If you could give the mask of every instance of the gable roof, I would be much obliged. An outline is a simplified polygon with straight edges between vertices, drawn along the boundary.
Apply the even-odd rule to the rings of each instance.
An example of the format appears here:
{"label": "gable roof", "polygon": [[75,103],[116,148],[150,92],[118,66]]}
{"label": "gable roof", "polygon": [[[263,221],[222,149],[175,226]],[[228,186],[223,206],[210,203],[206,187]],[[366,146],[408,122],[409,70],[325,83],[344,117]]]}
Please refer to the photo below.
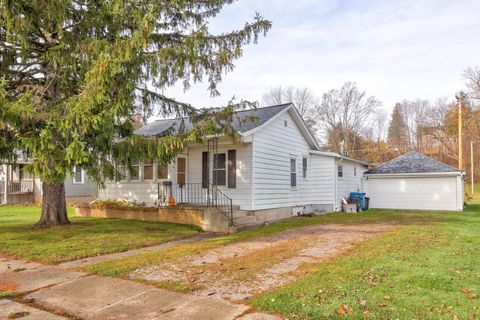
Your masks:
{"label": "gable roof", "polygon": [[410,174],[433,173],[460,173],[463,171],[433,159],[414,151],[412,151],[385,163],[373,169],[367,171],[363,174]]}
{"label": "gable roof", "polygon": [[[240,133],[244,133],[259,127],[282,111],[291,106],[291,103],[285,104],[248,110],[236,111],[234,114],[232,122],[232,127]],[[164,134],[169,130],[173,130],[173,134],[183,125],[187,131],[193,128],[193,126],[189,118],[178,118],[176,119],[169,119],[157,120],[140,128],[135,131],[136,134],[147,136],[158,136]],[[256,117],[258,121],[241,121],[242,118],[252,116]]]}
{"label": "gable roof", "polygon": [[[253,109],[237,111],[234,114],[231,125],[234,129],[245,137],[259,130],[285,112],[291,111],[291,116],[310,145],[314,150],[318,150],[319,148],[318,144],[295,107],[293,103],[283,104]],[[158,136],[169,133],[174,135],[178,129],[182,127],[187,131],[191,130],[194,127],[189,118],[178,118],[176,119],[171,119],[157,120],[140,128],[135,131],[135,134],[147,136]],[[243,121],[241,120],[246,117],[255,117],[257,121]]]}

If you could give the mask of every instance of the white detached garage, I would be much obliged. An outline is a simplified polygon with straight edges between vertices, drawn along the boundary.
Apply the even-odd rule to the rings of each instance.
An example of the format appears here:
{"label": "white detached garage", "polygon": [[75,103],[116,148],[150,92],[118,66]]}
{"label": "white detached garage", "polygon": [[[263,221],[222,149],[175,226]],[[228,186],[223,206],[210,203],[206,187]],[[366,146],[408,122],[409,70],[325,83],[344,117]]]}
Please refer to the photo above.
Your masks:
{"label": "white detached garage", "polygon": [[464,204],[464,186],[463,177],[465,172],[425,156],[417,152],[411,152],[392,160],[376,168],[364,172],[365,189],[370,199],[370,208],[397,209],[432,210],[462,211]]}

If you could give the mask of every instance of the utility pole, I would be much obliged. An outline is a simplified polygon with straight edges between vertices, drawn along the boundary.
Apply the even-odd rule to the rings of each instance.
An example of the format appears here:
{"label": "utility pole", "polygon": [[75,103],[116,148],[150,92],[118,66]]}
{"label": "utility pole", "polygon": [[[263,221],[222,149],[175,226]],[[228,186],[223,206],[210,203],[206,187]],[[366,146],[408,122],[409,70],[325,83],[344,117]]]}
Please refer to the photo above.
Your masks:
{"label": "utility pole", "polygon": [[475,141],[471,140],[470,143],[470,152],[471,158],[470,156],[471,168],[471,193],[472,195],[475,193],[474,182],[474,154],[473,145],[476,143],[480,143],[480,141]]}
{"label": "utility pole", "polygon": [[458,101],[458,154],[459,152],[458,159],[458,165],[459,169],[463,170],[464,169],[463,156],[463,134],[462,130],[463,126],[462,111],[462,104],[465,97],[465,93],[461,91],[456,96],[456,97]]}

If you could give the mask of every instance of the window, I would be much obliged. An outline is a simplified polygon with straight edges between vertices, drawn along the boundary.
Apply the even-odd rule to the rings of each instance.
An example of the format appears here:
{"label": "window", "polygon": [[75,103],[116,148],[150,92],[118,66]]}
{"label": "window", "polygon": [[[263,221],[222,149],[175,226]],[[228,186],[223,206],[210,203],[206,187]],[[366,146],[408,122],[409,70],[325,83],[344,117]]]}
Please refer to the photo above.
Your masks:
{"label": "window", "polygon": [[73,176],[73,183],[76,184],[84,184],[84,172],[80,167],[76,166],[74,167]]}
{"label": "window", "polygon": [[354,166],[354,176],[357,176],[357,168],[358,167]]}
{"label": "window", "polygon": [[146,180],[153,180],[154,175],[153,172],[153,164],[150,162],[146,162],[148,163],[144,163],[143,168],[143,179]]}
{"label": "window", "polygon": [[226,154],[224,153],[220,153],[218,154],[214,154],[213,165],[213,184],[216,185],[225,186],[226,184]]}
{"label": "window", "polygon": [[116,181],[118,181],[125,180],[126,176],[126,171],[124,166],[117,166]]}
{"label": "window", "polygon": [[130,180],[136,181],[140,179],[140,165],[137,163],[132,165],[132,169],[130,173]]}
{"label": "window", "polygon": [[337,169],[338,177],[343,177],[343,167],[342,165],[338,165]]}
{"label": "window", "polygon": [[295,158],[291,158],[290,161],[290,173],[291,187],[295,188],[297,185],[297,169],[296,160]]}
{"label": "window", "polygon": [[303,178],[307,178],[308,163],[308,159],[307,157],[303,157],[302,160],[302,174]]}
{"label": "window", "polygon": [[163,180],[168,179],[168,166],[166,165],[158,165],[157,168],[157,179],[159,180]]}
{"label": "window", "polygon": [[288,125],[288,121],[286,120],[284,120],[284,127],[287,127]]}

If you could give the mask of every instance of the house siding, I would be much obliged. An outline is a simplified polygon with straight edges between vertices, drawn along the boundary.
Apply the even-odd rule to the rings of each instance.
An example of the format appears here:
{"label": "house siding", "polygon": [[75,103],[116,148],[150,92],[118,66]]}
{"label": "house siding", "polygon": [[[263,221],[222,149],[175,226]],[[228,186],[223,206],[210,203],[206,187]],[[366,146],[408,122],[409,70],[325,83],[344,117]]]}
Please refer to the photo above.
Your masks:
{"label": "house siding", "polygon": [[[363,173],[368,170],[366,166],[346,159],[336,159],[336,164],[334,168],[334,174],[337,180],[336,197],[336,211],[340,211],[342,208],[342,198],[349,196],[350,192],[365,192],[363,186]],[[338,177],[337,166],[342,164],[343,168],[343,177]],[[356,169],[356,176],[355,173],[355,167]]]}
{"label": "house siding", "polygon": [[[330,173],[333,159],[323,156],[310,154],[311,148],[288,111],[275,119],[266,127],[254,134],[253,139],[253,180],[253,209],[257,210],[286,207],[293,207],[320,204],[330,205],[334,202],[333,181]],[[290,187],[290,158],[296,158],[297,188]],[[303,178],[302,169],[302,157],[308,157],[307,178]],[[285,120],[288,125],[285,127]]]}
{"label": "house siding", "polygon": [[[249,143],[240,143],[236,144],[220,142],[218,146],[218,153],[226,153],[226,159],[228,162],[228,150],[236,150],[236,188],[229,188],[226,186],[219,186],[218,189],[232,199],[233,204],[238,205],[243,210],[251,210],[252,208],[251,194],[252,180],[252,145]],[[189,147],[188,183],[202,183],[202,152],[207,151],[207,147],[204,146]],[[210,177],[212,174],[212,160],[210,156]]]}

